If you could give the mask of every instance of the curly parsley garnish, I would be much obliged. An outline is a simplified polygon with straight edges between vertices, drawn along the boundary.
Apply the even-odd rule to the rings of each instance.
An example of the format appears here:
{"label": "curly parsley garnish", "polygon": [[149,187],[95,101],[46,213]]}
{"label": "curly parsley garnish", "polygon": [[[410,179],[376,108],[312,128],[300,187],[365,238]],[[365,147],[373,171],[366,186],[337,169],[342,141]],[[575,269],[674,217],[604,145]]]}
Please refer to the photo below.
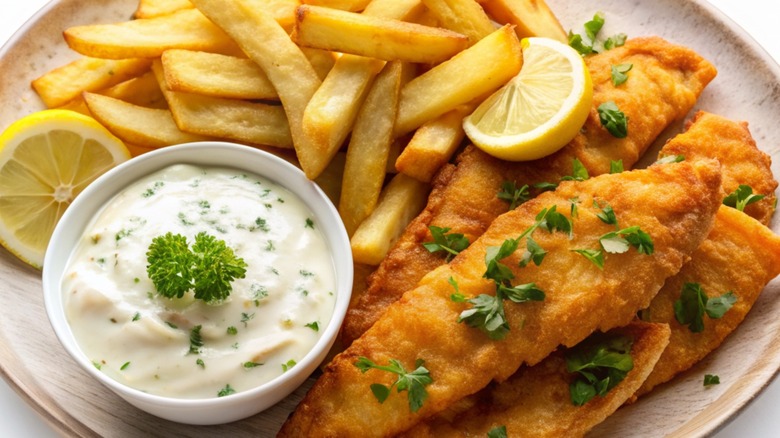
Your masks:
{"label": "curly parsley garnish", "polygon": [[227,246],[225,242],[203,232],[195,236],[195,241],[191,249],[185,236],[169,233],[153,238],[147,253],[147,272],[159,294],[168,298],[182,298],[187,291],[194,290],[194,298],[203,300],[208,303],[219,303],[228,297],[232,291],[231,282],[237,278],[244,278],[247,266],[243,259],[236,256],[233,250]]}
{"label": "curly parsley garnish", "polygon": [[217,393],[218,397],[222,397],[230,395],[237,393],[236,392],[234,388],[232,388],[230,384],[226,384],[226,386]]}
{"label": "curly parsley garnish", "polygon": [[633,367],[633,360],[630,354],[631,348],[633,342],[631,338],[620,336],[616,337],[594,336],[569,350],[565,356],[567,370],[571,373],[577,373],[578,377],[570,385],[570,394],[572,403],[577,406],[582,406],[596,396],[603,396],[623,380],[627,374]]}
{"label": "curly parsley garnish", "polygon": [[190,346],[188,354],[196,354],[194,355],[200,354],[202,345],[204,345],[200,331],[201,333],[202,325],[197,325],[191,329],[190,334]]}
{"label": "curly parsley garnish", "polygon": [[751,187],[747,185],[739,185],[739,187],[733,192],[724,198],[723,203],[725,205],[735,208],[740,211],[744,211],[745,207],[748,205],[762,200],[766,196],[758,194],[753,194],[753,191]]}
{"label": "curly parsley garnish", "polygon": [[416,359],[414,371],[408,372],[398,360],[394,359],[389,359],[389,365],[385,366],[378,365],[371,360],[365,357],[359,357],[358,361],[354,364],[363,374],[371,369],[375,369],[389,372],[398,375],[397,380],[389,387],[383,384],[375,383],[370,386],[372,392],[379,402],[383,403],[389,396],[393,387],[396,387],[397,392],[408,391],[408,402],[411,412],[417,412],[423,405],[428,396],[427,390],[424,388],[433,382],[429,372],[424,366],[424,360]]}
{"label": "curly parsley garnish", "polygon": [[706,313],[709,318],[718,319],[722,317],[732,306],[737,301],[737,297],[730,291],[718,297],[708,297],[703,290],[700,284],[696,283],[685,283],[682,290],[680,298],[674,304],[675,319],[682,325],[687,325],[690,331],[694,333],[698,333],[704,330],[703,316]]}
{"label": "curly parsley garnish", "polygon": [[422,244],[429,252],[434,253],[441,251],[446,252],[446,261],[450,261],[455,256],[468,247],[470,243],[468,239],[462,233],[449,233],[450,229],[432,225],[428,227],[434,240],[431,242],[425,242]]}

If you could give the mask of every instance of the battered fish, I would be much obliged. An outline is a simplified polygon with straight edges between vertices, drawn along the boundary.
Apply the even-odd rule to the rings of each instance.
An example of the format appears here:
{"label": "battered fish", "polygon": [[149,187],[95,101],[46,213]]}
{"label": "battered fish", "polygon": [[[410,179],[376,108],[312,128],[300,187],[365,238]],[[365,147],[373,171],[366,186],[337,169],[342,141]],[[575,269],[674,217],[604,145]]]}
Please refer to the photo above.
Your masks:
{"label": "battered fish", "polygon": [[[677,136],[666,144],[659,155],[684,155],[687,162],[715,158],[721,162],[724,191],[729,194],[740,185],[750,185],[756,193],[768,194],[763,200],[747,206],[744,213],[723,205],[719,210],[712,231],[677,275],[669,279],[646,311],[642,312],[643,318],[649,321],[668,323],[672,331],[670,343],[652,373],[636,395],[642,395],[696,364],[719,346],[723,341],[743,320],[768,282],[780,274],[780,238],[764,226],[770,222],[774,209],[774,191],[778,184],[770,170],[771,159],[758,149],[745,123],[738,123],[713,114],[700,112],[695,117],[686,132]],[[719,296],[731,290],[738,299],[721,319],[704,318],[704,329],[696,334],[675,320],[674,304],[680,297],[685,283],[698,283],[708,296]]]}
{"label": "battered fish", "polygon": [[[389,307],[383,316],[344,352],[335,357],[283,427],[279,436],[295,437],[338,436],[388,436],[400,433],[491,383],[509,378],[522,364],[535,365],[561,345],[574,346],[596,330],[604,331],[629,324],[638,310],[646,307],[668,277],[676,273],[705,237],[722,198],[719,165],[715,161],[661,165],[648,169],[591,178],[582,182],[562,182],[555,192],[547,192],[496,219],[484,234],[450,262],[425,275],[418,286]],[[455,291],[452,282],[457,282],[460,294],[468,298],[495,295],[496,285],[483,277],[487,253],[537,223],[537,214],[554,206],[558,212],[570,212],[573,203],[578,204],[571,234],[537,229],[531,236],[547,253],[541,265],[518,266],[523,251],[517,251],[501,261],[514,276],[513,285],[533,283],[546,294],[545,300],[518,304],[505,300],[505,317],[510,329],[503,340],[491,340],[485,333],[457,320],[470,305],[451,299]],[[393,385],[395,374],[373,368],[364,373],[355,365],[361,356],[383,365],[394,359],[407,369],[413,369],[418,359],[423,359],[433,381],[427,388],[427,397],[419,409],[413,413],[405,392],[391,391],[381,404],[372,393],[372,384]],[[599,219],[601,209],[592,206],[610,204],[621,227],[638,227],[650,235],[655,249],[650,255],[631,249],[622,253],[608,254],[601,269],[573,250],[598,248],[600,236],[617,229]]]}
{"label": "battered fish", "polygon": [[486,437],[489,431],[505,425],[508,437],[562,437],[573,438],[582,436],[620,407],[644,381],[668,343],[669,337],[669,325],[634,322],[625,327],[610,330],[606,336],[627,337],[633,340],[631,352],[633,368],[622,381],[603,397],[596,397],[582,406],[572,404],[569,388],[573,375],[567,371],[564,349],[557,351],[535,366],[522,368],[504,383],[491,385],[478,393],[456,404],[456,408],[448,410],[400,436],[407,438],[450,437]]}
{"label": "battered fish", "polygon": [[[367,283],[365,291],[348,312],[342,330],[342,344],[348,345],[370,327],[391,303],[399,299],[403,293],[413,288],[423,276],[444,263],[444,257],[430,253],[420,244],[432,240],[428,225],[452,228],[451,232],[464,234],[472,241],[481,235],[497,216],[507,211],[509,204],[495,197],[504,181],[514,181],[518,187],[543,182],[557,183],[564,176],[571,175],[575,158],[582,162],[591,176],[609,172],[611,161],[621,160],[626,169],[630,169],[660,133],[675,121],[683,119],[693,106],[703,89],[715,76],[716,70],[710,63],[691,50],[668,42],[658,37],[629,39],[625,45],[585,59],[594,83],[593,108],[580,134],[569,144],[551,156],[531,162],[510,163],[493,158],[471,146],[459,156],[456,168],[445,167],[434,181],[434,189],[425,210],[410,224]],[[616,139],[601,126],[596,107],[607,101],[614,101],[628,117],[628,138]],[[629,81],[616,88],[611,81],[611,65],[633,64]]]}
{"label": "battered fish", "polygon": [[774,213],[776,201],[775,193],[778,183],[771,172],[771,157],[758,149],[746,122],[736,122],[715,114],[699,111],[688,124],[685,132],[671,139],[660,151],[659,156],[682,155],[687,162],[702,159],[717,159],[722,165],[724,191],[728,194],[733,192],[741,185],[749,185],[754,193],[764,195],[762,200],[748,205],[743,211],[765,225],[769,224]]}

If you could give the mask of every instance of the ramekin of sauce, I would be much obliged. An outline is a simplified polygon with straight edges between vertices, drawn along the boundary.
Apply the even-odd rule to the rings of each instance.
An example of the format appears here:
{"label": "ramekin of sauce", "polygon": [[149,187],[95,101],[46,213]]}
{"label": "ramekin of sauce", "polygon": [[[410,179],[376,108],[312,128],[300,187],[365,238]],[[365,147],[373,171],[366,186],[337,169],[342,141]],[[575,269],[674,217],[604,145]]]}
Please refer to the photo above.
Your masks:
{"label": "ramekin of sauce", "polygon": [[[135,158],[106,173],[81,193],[58,223],[44,261],[43,282],[46,309],[54,331],[68,352],[86,371],[130,403],[150,413],[174,421],[195,424],[216,424],[238,420],[264,410],[294,391],[321,363],[334,341],[347,308],[352,286],[352,261],[348,238],[337,212],[324,193],[289,162],[257,149],[229,143],[205,142],[163,148]],[[203,256],[210,248],[198,239],[206,239],[216,248],[225,248],[244,265],[240,276],[219,283],[230,295],[219,299],[207,300],[194,287],[174,295],[162,293],[168,283],[155,283],[151,274],[160,262],[152,257],[154,241],[161,245],[174,236],[180,240],[170,257],[201,257],[204,262],[192,272],[176,276],[195,276],[187,282],[197,284],[199,277],[216,278],[221,268]]]}

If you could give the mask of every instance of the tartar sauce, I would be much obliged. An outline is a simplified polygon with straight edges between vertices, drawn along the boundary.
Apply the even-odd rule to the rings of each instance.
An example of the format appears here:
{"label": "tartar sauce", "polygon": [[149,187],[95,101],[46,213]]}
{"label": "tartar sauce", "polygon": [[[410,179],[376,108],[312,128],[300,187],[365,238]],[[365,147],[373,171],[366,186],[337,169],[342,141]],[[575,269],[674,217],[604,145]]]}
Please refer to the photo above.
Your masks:
{"label": "tartar sauce", "polygon": [[[96,367],[119,382],[149,393],[180,398],[211,398],[251,389],[278,376],[295,365],[311,349],[330,320],[335,304],[335,276],[333,262],[314,216],[297,196],[265,178],[231,169],[175,165],[156,172],[130,186],[113,198],[89,226],[71,257],[62,282],[66,314],[79,346]],[[185,235],[191,246],[197,233],[204,232],[224,241],[247,265],[246,277],[234,280],[231,296],[218,306],[194,299],[191,291],[179,300],[160,297],[147,274],[147,252],[153,238],[169,233]]]}

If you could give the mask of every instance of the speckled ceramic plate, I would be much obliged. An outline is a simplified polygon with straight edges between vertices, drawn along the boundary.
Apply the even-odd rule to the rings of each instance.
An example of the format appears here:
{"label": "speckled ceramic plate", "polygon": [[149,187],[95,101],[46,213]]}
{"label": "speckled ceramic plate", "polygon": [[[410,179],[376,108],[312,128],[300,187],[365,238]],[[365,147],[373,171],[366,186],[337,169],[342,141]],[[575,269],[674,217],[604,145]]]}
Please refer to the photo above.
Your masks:
{"label": "speckled ceramic plate", "polygon": [[[0,372],[55,429],[68,436],[273,436],[307,388],[307,384],[272,409],[244,421],[213,427],[185,426],[161,420],[138,411],[95,382],[76,366],[58,343],[46,319],[40,288],[40,273],[15,260],[9,253],[0,250]],[[655,34],[693,48],[715,64],[720,73],[704,93],[697,107],[737,120],[747,120],[760,147],[774,158],[773,172],[780,176],[780,135],[776,118],[780,111],[780,69],[743,31],[702,0],[547,0],[566,28],[577,29],[597,11],[604,11],[607,21],[605,33],[624,32],[631,36]],[[767,385],[780,365],[780,280],[769,285],[742,326],[718,350],[697,367],[633,405],[623,408],[592,432],[592,436],[650,437],[657,436],[701,437],[719,429]],[[127,20],[135,10],[136,0],[62,0],[52,2],[22,29],[0,53],[0,130],[8,126],[13,120],[43,107],[29,86],[31,79],[77,56],[66,48],[61,36],[62,30],[73,25]],[[700,377],[706,372],[719,374],[722,384],[703,391]],[[678,132],[681,126],[672,127],[658,142]],[[778,233],[779,221],[774,220],[773,230]]]}

